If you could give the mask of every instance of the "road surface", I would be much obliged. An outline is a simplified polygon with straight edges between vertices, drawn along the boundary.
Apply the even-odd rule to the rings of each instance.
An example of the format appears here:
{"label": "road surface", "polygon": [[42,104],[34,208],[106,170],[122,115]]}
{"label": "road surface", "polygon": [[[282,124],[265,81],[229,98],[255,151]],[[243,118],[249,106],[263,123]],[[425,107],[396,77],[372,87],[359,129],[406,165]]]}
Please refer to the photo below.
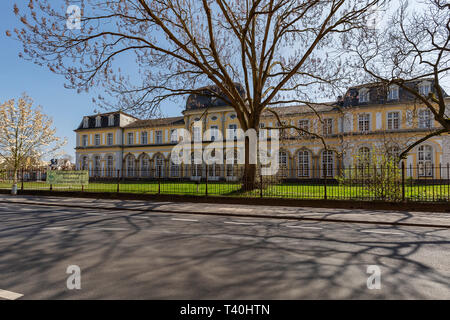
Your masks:
{"label": "road surface", "polygon": [[[339,222],[308,222],[263,218],[252,218],[154,212],[89,209],[2,203],[0,210],[0,299],[415,299],[450,299],[450,229],[419,227],[397,227]],[[371,274],[366,269],[374,264],[381,270],[381,289],[368,289],[367,281]],[[67,281],[74,274],[66,272],[69,266],[78,266],[81,272],[80,281],[81,289],[67,289]]]}

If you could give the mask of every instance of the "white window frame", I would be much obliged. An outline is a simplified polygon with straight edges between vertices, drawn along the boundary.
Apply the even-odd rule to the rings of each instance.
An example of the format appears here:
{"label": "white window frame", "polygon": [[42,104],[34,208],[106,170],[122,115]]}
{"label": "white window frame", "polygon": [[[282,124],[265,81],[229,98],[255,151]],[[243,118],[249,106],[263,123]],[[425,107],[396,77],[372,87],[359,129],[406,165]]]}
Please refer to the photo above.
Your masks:
{"label": "white window frame", "polygon": [[217,140],[218,138],[219,133],[219,129],[217,125],[213,125],[211,126],[210,127],[210,140],[213,141]]}
{"label": "white window frame", "polygon": [[155,133],[155,144],[162,144],[163,142],[163,131],[161,130],[156,130]]}
{"label": "white window frame", "polygon": [[322,167],[321,173],[322,177],[333,177],[334,171],[334,155],[333,151],[329,150],[324,150],[322,151],[322,155],[321,159],[322,163],[321,169]]}
{"label": "white window frame", "polygon": [[99,116],[97,116],[95,120],[95,126],[97,127],[101,127],[101,117]]}
{"label": "white window frame", "polygon": [[361,89],[360,89],[358,94],[359,96],[359,103],[365,103],[369,102],[370,97],[370,93],[369,89],[365,88]]}
{"label": "white window frame", "polygon": [[418,176],[421,177],[433,177],[433,147],[429,145],[422,145],[418,147],[418,153],[417,157],[418,161],[417,163],[418,165]]}
{"label": "white window frame", "polygon": [[237,138],[237,124],[230,124],[228,125],[228,129],[229,139],[232,140],[236,140]]}
{"label": "white window frame", "polygon": [[[431,84],[427,82],[428,83],[423,83],[419,84],[419,94],[423,96],[427,97],[431,91]],[[424,89],[426,88],[427,90]]]}
{"label": "white window frame", "polygon": [[134,132],[128,132],[127,135],[127,143],[128,145],[132,145],[135,144],[134,136]]}
{"label": "white window frame", "polygon": [[370,132],[371,126],[371,115],[367,113],[363,113],[358,115],[358,131],[361,132]]}
{"label": "white window frame", "polygon": [[83,122],[83,128],[88,128],[89,126],[89,119],[88,117],[84,117]]}
{"label": "white window frame", "polygon": [[110,115],[108,118],[108,125],[110,126],[114,126],[114,115]]}
{"label": "white window frame", "polygon": [[299,150],[297,154],[297,176],[300,177],[309,177],[310,175],[310,152],[307,150]]}
{"label": "white window frame", "polygon": [[399,87],[395,85],[391,85],[393,86],[389,86],[388,96],[388,100],[399,100]]}
{"label": "white window frame", "polygon": [[[308,132],[309,132],[310,124],[310,123],[309,119],[302,119],[298,120],[298,126],[299,128],[304,130]],[[302,131],[301,130],[300,135],[306,135],[308,134]]]}
{"label": "white window frame", "polygon": [[326,118],[325,120],[324,118],[323,129],[323,134],[326,135],[332,135],[333,133],[333,118]]}
{"label": "white window frame", "polygon": [[107,138],[106,136],[107,140],[107,145],[113,145],[113,138],[114,140],[113,135],[113,133],[107,133]]}
{"label": "white window frame", "polygon": [[400,112],[396,111],[392,111],[387,113],[387,129],[390,130],[396,130],[400,129]]}
{"label": "white window frame", "polygon": [[87,147],[89,143],[88,138],[89,140],[88,135],[84,134],[86,135],[82,135],[82,145],[83,147]]}
{"label": "white window frame", "polygon": [[141,135],[141,144],[146,145],[148,144],[148,132],[144,131],[142,131],[140,137]]}
{"label": "white window frame", "polygon": [[94,137],[94,145],[97,146],[101,145],[101,135],[99,134],[95,134]]}
{"label": "white window frame", "polygon": [[432,128],[433,126],[431,109],[430,111],[427,107],[427,109],[423,109],[419,110],[418,123],[419,128],[426,129]]}

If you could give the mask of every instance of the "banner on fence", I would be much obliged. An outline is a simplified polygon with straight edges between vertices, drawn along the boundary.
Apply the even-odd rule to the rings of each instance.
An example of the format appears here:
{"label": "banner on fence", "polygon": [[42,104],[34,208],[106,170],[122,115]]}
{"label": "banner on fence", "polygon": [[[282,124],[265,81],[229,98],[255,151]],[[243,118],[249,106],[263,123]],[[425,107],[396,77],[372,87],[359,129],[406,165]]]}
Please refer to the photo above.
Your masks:
{"label": "banner on fence", "polygon": [[87,170],[83,171],[68,171],[52,170],[48,170],[47,173],[46,184],[60,184],[83,185],[87,185],[89,182],[89,173]]}

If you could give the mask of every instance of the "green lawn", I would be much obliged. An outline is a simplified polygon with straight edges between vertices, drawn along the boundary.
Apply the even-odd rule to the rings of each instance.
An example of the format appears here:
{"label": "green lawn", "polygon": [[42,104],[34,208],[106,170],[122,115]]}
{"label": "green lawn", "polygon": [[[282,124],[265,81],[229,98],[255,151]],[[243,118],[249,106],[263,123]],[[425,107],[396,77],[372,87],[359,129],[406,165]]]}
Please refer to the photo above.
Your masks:
{"label": "green lawn", "polygon": [[[276,185],[272,185],[262,190],[263,197],[271,197],[303,199],[325,199],[325,190],[328,199],[363,199],[368,200],[375,199],[375,196],[362,186],[321,185],[288,183],[284,183]],[[166,194],[189,195],[205,195],[206,191],[206,183],[184,182],[161,182],[161,185],[156,182],[124,182],[119,184],[119,192],[128,193]],[[422,201],[450,201],[450,185],[407,185],[405,188],[405,195],[407,199]],[[256,189],[249,192],[244,192],[240,191],[240,184],[236,183],[208,182],[208,194],[212,195],[246,197],[261,197],[261,189]],[[99,182],[93,182],[83,188],[83,191],[90,192],[117,192],[117,183]],[[50,186],[44,182],[23,182],[24,190],[50,190]],[[82,191],[82,186],[56,185],[52,185],[52,191]],[[9,182],[0,182],[0,189],[11,189],[11,183]],[[17,186],[21,189],[21,182]]]}

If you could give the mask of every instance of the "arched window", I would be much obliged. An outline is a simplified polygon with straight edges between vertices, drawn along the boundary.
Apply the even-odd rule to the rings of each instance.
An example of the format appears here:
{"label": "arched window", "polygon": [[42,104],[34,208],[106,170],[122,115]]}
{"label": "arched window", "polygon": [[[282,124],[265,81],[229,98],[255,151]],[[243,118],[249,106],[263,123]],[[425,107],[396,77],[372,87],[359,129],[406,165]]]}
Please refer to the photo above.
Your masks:
{"label": "arched window", "polygon": [[234,151],[230,152],[226,160],[226,176],[229,177],[233,177],[237,175],[237,172],[238,154],[237,150],[232,150]]}
{"label": "arched window", "polygon": [[82,158],[81,165],[81,170],[87,170],[89,169],[88,158],[87,156],[83,156]]}
{"label": "arched window", "polygon": [[279,172],[282,177],[287,177],[288,167],[288,155],[286,151],[279,151],[279,160],[278,158],[279,164]]}
{"label": "arched window", "polygon": [[[216,163],[217,162],[216,158],[213,163],[208,165],[208,176],[213,178],[215,177],[219,177],[220,175],[220,164]],[[211,152],[211,157],[213,160],[216,156],[216,151],[214,148]]]}
{"label": "arched window", "polygon": [[113,163],[114,159],[112,155],[108,155],[106,159],[106,175],[109,177],[113,176],[113,172],[114,168],[113,167]]}
{"label": "arched window", "polygon": [[97,156],[94,156],[94,176],[100,176],[101,170],[101,166],[100,159],[101,159],[99,155],[95,155]]}
{"label": "arched window", "polygon": [[397,146],[392,146],[388,148],[387,153],[387,157],[390,159],[394,160],[398,160],[399,158],[400,152],[400,148]]}
{"label": "arched window", "polygon": [[298,177],[309,177],[310,175],[310,155],[309,151],[305,150],[302,150],[298,152],[297,157],[298,164],[297,165],[297,173]]}
{"label": "arched window", "polygon": [[369,169],[370,163],[370,149],[366,147],[362,147],[358,149],[358,155],[357,164],[359,171],[359,175],[366,176],[369,174],[368,167]]}
{"label": "arched window", "polygon": [[135,160],[134,156],[130,155],[127,156],[126,164],[127,176],[130,177],[134,177],[135,175]]}
{"label": "arched window", "polygon": [[150,175],[150,160],[148,156],[147,155],[143,155],[141,158],[141,176],[145,177],[149,177]]}
{"label": "arched window", "polygon": [[421,176],[425,176],[429,177],[433,176],[432,164],[433,162],[433,150],[431,146],[427,145],[423,145],[418,148],[418,175]]}
{"label": "arched window", "polygon": [[[202,163],[195,163],[195,154],[193,153],[191,153],[191,165],[190,163],[191,169],[191,176],[194,177],[201,177],[202,175]],[[202,157],[201,152],[199,152],[200,154],[196,156],[198,157],[202,160],[201,155]]]}
{"label": "arched window", "polygon": [[334,168],[334,155],[332,151],[330,150],[324,150],[322,153],[322,175],[324,176],[331,177],[333,176]]}
{"label": "arched window", "polygon": [[158,177],[163,177],[164,175],[164,159],[162,155],[158,154],[155,158],[155,176]]}
{"label": "arched window", "polygon": [[173,177],[179,177],[180,173],[180,166],[179,164],[175,164],[171,158],[170,165],[170,176]]}

